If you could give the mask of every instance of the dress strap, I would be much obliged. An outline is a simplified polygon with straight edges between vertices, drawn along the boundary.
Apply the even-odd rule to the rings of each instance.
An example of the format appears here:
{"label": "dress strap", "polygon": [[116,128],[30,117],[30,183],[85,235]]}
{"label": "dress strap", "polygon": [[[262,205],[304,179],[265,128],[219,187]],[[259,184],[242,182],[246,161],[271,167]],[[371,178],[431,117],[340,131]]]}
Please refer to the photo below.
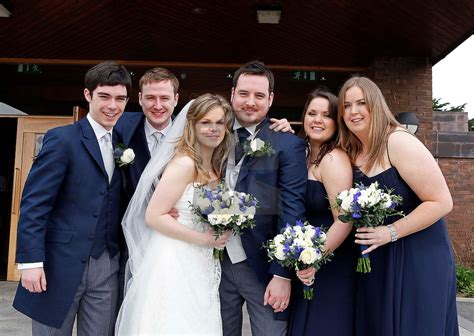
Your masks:
{"label": "dress strap", "polygon": [[[388,160],[391,167],[393,166],[393,165],[390,158],[388,144],[388,140],[387,138],[386,148]],[[406,130],[398,129],[395,130],[390,133],[391,134],[395,132],[405,132],[409,134],[412,134]]]}

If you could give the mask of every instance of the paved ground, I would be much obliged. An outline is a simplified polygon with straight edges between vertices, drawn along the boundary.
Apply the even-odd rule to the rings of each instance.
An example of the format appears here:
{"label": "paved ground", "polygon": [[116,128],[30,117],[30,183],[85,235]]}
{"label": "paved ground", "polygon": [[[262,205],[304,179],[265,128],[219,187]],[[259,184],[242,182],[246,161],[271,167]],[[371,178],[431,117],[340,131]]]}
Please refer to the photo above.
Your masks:
{"label": "paved ground", "polygon": [[[13,282],[0,281],[0,335],[23,336],[31,335],[31,321],[23,315],[14,310],[11,306],[17,283]],[[458,310],[458,316],[461,336],[474,336],[474,299],[458,298],[457,304]],[[251,336],[247,313],[245,315],[243,336]]]}

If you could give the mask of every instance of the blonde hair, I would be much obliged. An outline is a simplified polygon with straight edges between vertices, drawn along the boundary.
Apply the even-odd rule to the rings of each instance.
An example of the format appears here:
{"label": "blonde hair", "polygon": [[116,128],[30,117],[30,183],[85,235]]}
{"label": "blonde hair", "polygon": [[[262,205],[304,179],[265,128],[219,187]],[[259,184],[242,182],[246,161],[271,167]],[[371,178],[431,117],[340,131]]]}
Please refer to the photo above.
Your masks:
{"label": "blonde hair", "polygon": [[363,150],[363,146],[361,142],[347,127],[343,119],[345,110],[344,106],[346,90],[356,86],[362,90],[366,106],[371,118],[369,129],[367,154],[367,158],[364,164],[364,170],[369,171],[377,164],[382,165],[385,155],[387,141],[389,136],[399,124],[390,110],[381,91],[375,83],[366,77],[355,76],[347,80],[342,87],[339,93],[338,102],[338,112],[339,140],[338,145],[347,152],[353,164],[354,164],[357,157]]}
{"label": "blonde hair", "polygon": [[195,168],[196,180],[204,184],[208,182],[211,177],[208,172],[203,166],[203,161],[200,155],[200,147],[195,134],[195,126],[198,121],[205,117],[209,111],[217,107],[221,107],[224,112],[224,116],[225,132],[223,141],[215,149],[212,155],[211,162],[212,168],[219,178],[222,176],[225,164],[232,144],[231,129],[233,121],[233,117],[232,108],[225,98],[219,95],[207,93],[198,97],[191,105],[187,114],[187,118],[184,129],[183,135],[175,147],[175,156],[180,155],[188,156],[195,162]]}

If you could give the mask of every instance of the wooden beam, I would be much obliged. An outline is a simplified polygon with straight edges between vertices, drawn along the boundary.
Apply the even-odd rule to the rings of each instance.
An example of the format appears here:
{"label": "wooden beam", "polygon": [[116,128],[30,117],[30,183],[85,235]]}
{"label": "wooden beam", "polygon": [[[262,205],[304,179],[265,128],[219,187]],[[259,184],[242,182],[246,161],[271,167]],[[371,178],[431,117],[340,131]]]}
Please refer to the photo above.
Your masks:
{"label": "wooden beam", "polygon": [[[150,68],[154,67],[185,68],[210,68],[235,69],[239,68],[242,64],[236,63],[205,63],[183,62],[170,62],[148,61],[135,61],[113,60],[125,66],[136,67],[146,67]],[[107,60],[85,60],[63,59],[44,59],[22,58],[0,58],[0,63],[9,64],[27,64],[50,65],[83,65],[92,66]],[[277,70],[288,70],[293,71],[297,70],[302,71],[317,71],[340,72],[348,72],[353,73],[361,72],[363,73],[368,71],[368,67],[349,67],[327,66],[303,65],[293,65],[271,64],[266,64],[269,68]]]}

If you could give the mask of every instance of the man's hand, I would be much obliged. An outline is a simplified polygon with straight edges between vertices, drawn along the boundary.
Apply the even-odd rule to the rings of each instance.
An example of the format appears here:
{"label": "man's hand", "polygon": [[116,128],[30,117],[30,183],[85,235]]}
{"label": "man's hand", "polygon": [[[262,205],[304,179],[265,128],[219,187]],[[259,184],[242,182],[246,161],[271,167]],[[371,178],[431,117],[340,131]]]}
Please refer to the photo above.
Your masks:
{"label": "man's hand", "polygon": [[290,300],[291,290],[291,281],[288,279],[284,279],[274,276],[267,286],[264,296],[264,307],[268,304],[271,305],[275,313],[279,312],[283,312],[288,306]]}
{"label": "man's hand", "polygon": [[285,132],[283,133],[289,132],[294,134],[295,133],[287,119],[285,118],[281,119],[271,118],[269,120],[271,124],[269,127],[269,128],[275,132]]}
{"label": "man's hand", "polygon": [[40,268],[36,268],[26,269],[21,270],[21,283],[24,288],[30,292],[39,293],[46,291],[46,284],[47,284],[44,270],[41,266]]}

